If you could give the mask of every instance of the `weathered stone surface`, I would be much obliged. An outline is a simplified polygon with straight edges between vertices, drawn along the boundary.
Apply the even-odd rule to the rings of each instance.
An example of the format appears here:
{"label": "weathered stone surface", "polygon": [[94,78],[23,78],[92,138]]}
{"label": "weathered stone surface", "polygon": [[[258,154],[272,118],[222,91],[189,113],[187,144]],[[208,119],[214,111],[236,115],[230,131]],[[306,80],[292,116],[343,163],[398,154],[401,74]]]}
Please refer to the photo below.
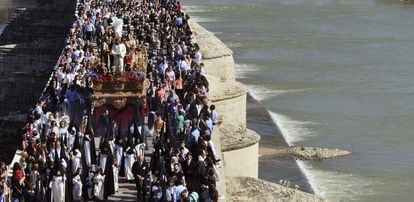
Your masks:
{"label": "weathered stone surface", "polygon": [[220,81],[217,77],[207,76],[210,84],[210,91],[209,93],[211,102],[216,106],[216,109],[222,122],[226,124],[231,124],[243,127],[247,126],[246,125],[246,87],[242,84],[238,82],[229,80],[230,81],[224,82]]}
{"label": "weathered stone surface", "polygon": [[314,147],[292,147],[287,151],[291,154],[300,159],[305,160],[319,160],[333,158],[349,155],[352,153],[349,151],[337,149],[320,148]]}
{"label": "weathered stone surface", "polygon": [[267,201],[265,202],[282,201],[311,201],[313,202],[324,201],[324,200],[314,195],[292,188],[269,182],[254,178],[248,177],[235,177],[226,179],[227,193],[227,201],[230,202],[249,201],[260,202]]}
{"label": "weathered stone surface", "polygon": [[216,76],[223,81],[231,80],[235,80],[234,65],[234,61],[232,51],[221,41],[212,33],[208,31],[197,23],[190,20],[190,25],[192,29],[196,34],[195,38],[197,42],[200,46],[201,51],[203,55],[203,62],[207,70],[207,74]]}
{"label": "weathered stone surface", "polygon": [[256,133],[246,128],[234,126],[235,125],[221,125],[218,127],[221,145],[221,151],[225,152],[228,151],[235,150],[247,147],[256,144],[260,141],[260,136]]}
{"label": "weathered stone surface", "polygon": [[7,162],[11,162],[12,159],[17,148],[21,146],[21,140],[22,142],[21,135],[21,128],[25,125],[24,122],[12,121],[4,120],[0,120],[0,146],[1,144],[0,151],[0,161]]}
{"label": "weathered stone surface", "polygon": [[0,36],[0,87],[0,117],[11,114],[26,113],[29,108],[34,105],[41,94],[49,78],[64,45],[64,39],[72,22],[72,18],[75,8],[75,1],[64,0],[58,1],[51,5],[38,6],[24,10],[20,10],[18,15],[11,21]]}
{"label": "weathered stone surface", "polygon": [[232,56],[233,52],[220,40],[213,34],[197,23],[191,20],[189,21],[192,31],[195,32],[196,36],[197,43],[199,43],[202,51],[203,57],[204,59],[208,59],[226,56]]}

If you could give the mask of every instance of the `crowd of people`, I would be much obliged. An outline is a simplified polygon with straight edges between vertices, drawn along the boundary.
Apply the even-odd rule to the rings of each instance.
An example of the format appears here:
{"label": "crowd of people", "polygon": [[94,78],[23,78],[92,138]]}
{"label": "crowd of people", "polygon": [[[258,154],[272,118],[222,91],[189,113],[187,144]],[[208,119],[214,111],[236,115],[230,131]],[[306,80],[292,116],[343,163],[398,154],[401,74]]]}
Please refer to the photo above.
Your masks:
{"label": "crowd of people", "polygon": [[[12,201],[105,201],[119,190],[119,179],[124,176],[129,183],[135,183],[137,192],[136,201],[218,201],[218,192],[215,184],[219,179],[220,162],[212,138],[214,126],[219,122],[215,106],[209,103],[209,87],[200,49],[188,22],[189,17],[181,11],[181,2],[172,0],[81,0],[78,4],[74,22],[67,37],[66,45],[46,89],[36,105],[28,114],[23,141],[23,153],[21,159],[13,165],[13,174],[9,185]],[[127,131],[123,131],[111,117],[110,111],[105,111],[100,117],[95,117],[92,105],[93,84],[92,80],[104,76],[125,75],[138,79],[144,77],[150,82],[144,106],[139,106],[140,113],[135,114],[133,120],[123,120],[130,124]],[[148,63],[145,68],[138,64],[139,52],[147,51]],[[152,138],[153,150],[149,157],[145,158],[146,137]],[[100,138],[99,145],[95,145],[95,138]]]}

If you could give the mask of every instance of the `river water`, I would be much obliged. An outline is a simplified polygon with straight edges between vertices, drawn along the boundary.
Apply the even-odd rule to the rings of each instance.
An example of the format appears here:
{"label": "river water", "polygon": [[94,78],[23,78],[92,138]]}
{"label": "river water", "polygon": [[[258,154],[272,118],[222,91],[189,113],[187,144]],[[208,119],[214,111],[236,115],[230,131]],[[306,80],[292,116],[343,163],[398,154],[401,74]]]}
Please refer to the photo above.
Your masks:
{"label": "river water", "polygon": [[360,0],[262,0],[255,1],[237,0],[192,0],[183,2],[190,16],[215,34],[234,51],[237,80],[247,85],[252,96],[262,102],[280,128],[289,145],[296,145],[330,147],[352,150],[354,154],[348,157],[317,162],[297,162],[310,183],[315,193],[332,201],[411,201],[414,197],[414,123],[414,5],[388,1]]}

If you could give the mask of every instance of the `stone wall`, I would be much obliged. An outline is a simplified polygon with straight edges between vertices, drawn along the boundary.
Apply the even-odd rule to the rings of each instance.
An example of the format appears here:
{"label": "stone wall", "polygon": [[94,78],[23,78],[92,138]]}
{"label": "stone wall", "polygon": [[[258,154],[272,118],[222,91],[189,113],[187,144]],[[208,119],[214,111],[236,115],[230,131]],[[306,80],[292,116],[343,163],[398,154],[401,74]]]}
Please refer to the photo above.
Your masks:
{"label": "stone wall", "polygon": [[253,144],[253,145],[235,150],[228,151],[223,153],[223,157],[225,172],[227,177],[240,176],[258,178],[258,143]]}
{"label": "stone wall", "polygon": [[203,55],[203,60],[207,70],[208,78],[210,84],[209,93],[212,104],[216,105],[217,111],[222,122],[216,131],[219,131],[213,135],[219,135],[223,160],[224,170],[226,177],[239,176],[251,177],[258,178],[258,147],[260,137],[256,132],[246,129],[246,98],[247,88],[242,84],[235,81],[234,62],[231,50],[213,34],[205,29],[195,22],[191,21],[192,30],[196,33],[196,40],[199,44]]}
{"label": "stone wall", "polygon": [[21,140],[21,129],[24,125],[25,123],[24,122],[14,121],[8,121],[0,120],[0,155],[0,161],[7,162],[11,162],[12,159],[17,148],[21,147],[22,138]]}
{"label": "stone wall", "polygon": [[219,132],[218,135],[220,136],[221,148],[223,156],[224,167],[225,171],[227,177],[240,176],[258,178],[258,152],[260,137],[257,133],[251,130],[241,127],[236,127],[233,125],[223,124],[225,125],[221,125],[217,128]]}
{"label": "stone wall", "polygon": [[203,55],[203,62],[206,67],[207,74],[214,75],[219,78],[223,81],[234,81],[235,79],[234,65],[233,52],[221,41],[212,33],[208,31],[203,27],[194,21],[190,21],[190,25],[192,28],[193,32],[195,32],[197,41],[200,46],[201,51]]}
{"label": "stone wall", "polygon": [[39,98],[57,62],[59,56],[64,45],[64,40],[72,22],[75,9],[75,2],[70,0],[57,1],[53,4],[32,7],[25,10],[18,10],[0,36],[0,141],[0,160],[10,162],[17,148],[21,146],[21,129],[24,125],[25,115],[28,111],[30,107],[34,106]]}
{"label": "stone wall", "polygon": [[207,76],[210,84],[210,91],[209,93],[211,101],[216,107],[216,109],[222,122],[229,124],[232,124],[237,126],[246,127],[246,94],[247,90],[244,85],[238,82],[229,80],[225,82],[221,81],[219,78],[212,76]]}
{"label": "stone wall", "polygon": [[18,13],[6,27],[0,37],[0,87],[0,116],[4,116],[19,113],[26,113],[30,107],[34,105],[42,92],[49,78],[64,45],[64,40],[66,36],[73,19],[73,14],[75,10],[75,2],[68,0],[60,0],[51,5],[38,6],[24,10],[17,10]]}

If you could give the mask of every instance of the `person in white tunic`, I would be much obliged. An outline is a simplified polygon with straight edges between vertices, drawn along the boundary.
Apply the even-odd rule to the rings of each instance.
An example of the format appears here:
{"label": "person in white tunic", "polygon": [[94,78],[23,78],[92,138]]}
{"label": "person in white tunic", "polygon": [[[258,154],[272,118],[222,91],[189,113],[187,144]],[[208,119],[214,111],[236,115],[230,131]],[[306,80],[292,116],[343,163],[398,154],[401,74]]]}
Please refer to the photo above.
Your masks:
{"label": "person in white tunic", "polygon": [[66,123],[65,121],[61,121],[60,123],[59,132],[59,136],[61,141],[65,146],[66,147],[67,147],[66,140],[67,142],[68,127],[67,129]]}
{"label": "person in white tunic", "polygon": [[99,155],[99,165],[102,170],[103,173],[105,173],[106,169],[105,171],[107,160],[107,155],[102,153],[102,151]]}
{"label": "person in white tunic", "polygon": [[74,177],[73,178],[72,182],[73,184],[73,189],[72,193],[73,201],[75,201],[80,202],[82,199],[82,188],[83,186],[82,181],[80,175],[82,171],[82,170],[80,167],[76,172]]}
{"label": "person in white tunic", "polygon": [[130,147],[128,147],[124,155],[125,155],[125,174],[128,181],[130,181],[134,179],[134,176],[132,172],[132,167],[135,161],[136,161],[135,156],[134,148]]}
{"label": "person in white tunic", "polygon": [[73,126],[71,131],[69,131],[69,133],[67,137],[67,146],[69,151],[72,150],[73,147],[75,142],[76,135],[76,131],[75,126],[74,128]]}
{"label": "person in white tunic", "polygon": [[91,142],[90,142],[91,140],[89,134],[86,133],[84,137],[83,144],[83,149],[84,153],[85,161],[87,167],[90,167],[92,162],[91,159]]}
{"label": "person in white tunic", "polygon": [[118,168],[121,168],[121,164],[123,156],[124,151],[124,147],[125,143],[123,138],[119,136],[116,138],[115,147],[115,163]]}
{"label": "person in white tunic", "polygon": [[119,189],[119,182],[118,184],[119,178],[118,179],[119,175],[119,171],[118,167],[115,164],[111,167],[113,168],[114,184],[114,188],[116,193]]}
{"label": "person in white tunic", "polygon": [[72,159],[72,171],[74,175],[77,171],[79,167],[80,169],[82,166],[82,159],[81,152],[77,149],[75,149],[72,156],[71,161]]}
{"label": "person in white tunic", "polygon": [[98,168],[98,171],[94,178],[94,195],[96,199],[100,200],[104,200],[104,185],[105,177],[106,176],[102,175],[102,169],[100,168]]}
{"label": "person in white tunic", "polygon": [[51,202],[64,202],[65,200],[65,183],[64,177],[61,171],[59,169],[55,174],[50,182],[49,187],[51,190]]}
{"label": "person in white tunic", "polygon": [[115,121],[113,121],[112,124],[112,130],[110,134],[109,133],[108,142],[109,146],[112,154],[115,154],[115,137],[114,139],[115,135],[119,132],[118,131],[117,125]]}
{"label": "person in white tunic", "polygon": [[124,69],[124,58],[126,54],[126,47],[124,43],[122,43],[120,38],[116,38],[115,40],[115,44],[112,47],[111,53],[114,57],[114,65],[117,70],[122,73]]}

